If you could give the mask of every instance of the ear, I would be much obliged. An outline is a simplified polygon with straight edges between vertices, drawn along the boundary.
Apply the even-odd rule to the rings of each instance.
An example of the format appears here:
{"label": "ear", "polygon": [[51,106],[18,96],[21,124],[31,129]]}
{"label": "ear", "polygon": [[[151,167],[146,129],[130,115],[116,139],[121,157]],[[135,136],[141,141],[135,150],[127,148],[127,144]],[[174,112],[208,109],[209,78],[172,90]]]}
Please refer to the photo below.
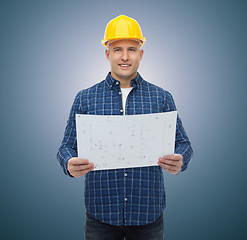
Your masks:
{"label": "ear", "polygon": [[140,61],[141,61],[144,53],[143,49],[141,49],[140,52]]}
{"label": "ear", "polygon": [[110,52],[107,48],[105,51],[105,53],[107,60],[109,60],[109,56]]}

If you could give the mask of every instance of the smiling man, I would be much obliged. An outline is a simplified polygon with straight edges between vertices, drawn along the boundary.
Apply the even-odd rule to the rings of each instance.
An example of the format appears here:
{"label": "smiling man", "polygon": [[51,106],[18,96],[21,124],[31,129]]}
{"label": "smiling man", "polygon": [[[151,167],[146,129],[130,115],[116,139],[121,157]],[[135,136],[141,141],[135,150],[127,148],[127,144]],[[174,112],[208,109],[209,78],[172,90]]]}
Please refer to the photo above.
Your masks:
{"label": "smiling man", "polygon": [[75,98],[65,130],[64,138],[58,152],[57,157],[65,173],[72,177],[79,177],[85,175],[85,201],[86,211],[85,240],[120,240],[124,239],[147,240],[155,239],[160,240],[164,239],[163,213],[165,206],[165,194],[162,168],[169,173],[176,174],[186,169],[192,156],[192,150],[190,142],[179,117],[177,118],[175,148],[175,154],[160,157],[157,161],[159,166],[93,171],[93,158],[89,164],[89,159],[79,159],[77,153],[75,114],[112,115],[124,115],[145,114],[174,111],[176,107],[171,94],[165,90],[144,80],[137,71],[144,53],[141,48],[146,40],[137,21],[124,15],[120,15],[108,23],[102,43],[106,48],[105,54],[111,65],[111,71],[104,80],[87,89],[80,91]]}
{"label": "smiling man", "polygon": [[121,84],[120,83],[121,88],[131,87],[130,81],[136,77],[138,68],[143,55],[143,50],[140,49],[140,45],[139,42],[132,40],[117,40],[119,41],[114,41],[110,44],[109,42],[108,44],[109,48],[105,51],[107,59],[110,61],[111,67],[111,76],[115,79],[119,80]]}

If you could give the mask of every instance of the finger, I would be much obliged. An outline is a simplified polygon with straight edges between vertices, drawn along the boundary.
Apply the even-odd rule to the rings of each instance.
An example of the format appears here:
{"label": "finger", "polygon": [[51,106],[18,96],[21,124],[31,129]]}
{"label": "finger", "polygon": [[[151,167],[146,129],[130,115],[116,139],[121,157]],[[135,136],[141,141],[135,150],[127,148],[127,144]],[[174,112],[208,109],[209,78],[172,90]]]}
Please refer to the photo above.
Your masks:
{"label": "finger", "polygon": [[171,155],[166,155],[165,154],[164,159],[170,160],[174,160],[177,161],[182,159],[183,158],[182,155],[178,154],[173,154]]}
{"label": "finger", "polygon": [[164,169],[165,171],[171,174],[177,175],[176,174],[179,172],[177,171],[173,171],[166,169]]}
{"label": "finger", "polygon": [[173,166],[180,168],[183,164],[182,161],[167,160],[166,160],[165,164]]}
{"label": "finger", "polygon": [[169,160],[163,159],[159,161],[161,162],[161,163],[173,166],[178,166],[179,165],[179,161],[175,160]]}
{"label": "finger", "polygon": [[87,159],[73,158],[72,157],[69,161],[69,163],[75,165],[88,164],[89,162],[89,160]]}
{"label": "finger", "polygon": [[71,165],[69,168],[70,171],[83,171],[89,169],[93,167],[93,163],[88,163],[90,164],[75,165]]}
{"label": "finger", "polygon": [[176,166],[171,165],[164,163],[162,163],[158,162],[158,166],[159,165],[165,170],[167,170],[173,172],[178,172],[179,171],[181,167],[176,165]]}
{"label": "finger", "polygon": [[78,171],[74,172],[74,175],[73,176],[77,178],[85,175],[92,170],[90,170],[90,169],[86,171]]}
{"label": "finger", "polygon": [[76,165],[73,166],[74,170],[79,171],[81,171],[89,169],[93,167],[93,163],[88,163],[90,164]]}
{"label": "finger", "polygon": [[168,160],[163,158],[159,158],[159,162],[164,163],[162,164],[166,164],[172,166],[176,166],[180,167],[182,165],[182,161],[172,160]]}
{"label": "finger", "polygon": [[159,162],[164,163],[166,163],[167,159],[164,158],[164,157],[160,157],[162,158],[159,158]]}
{"label": "finger", "polygon": [[169,165],[164,164],[162,163],[158,163],[159,167],[160,166],[165,170],[171,173],[176,171],[177,169]]}
{"label": "finger", "polygon": [[93,167],[83,170],[79,171],[73,171],[73,174],[71,174],[75,177],[80,177],[87,174],[89,172],[93,170],[95,168]]}
{"label": "finger", "polygon": [[172,166],[167,164],[162,164],[161,166],[166,170],[175,171],[178,169],[174,166]]}

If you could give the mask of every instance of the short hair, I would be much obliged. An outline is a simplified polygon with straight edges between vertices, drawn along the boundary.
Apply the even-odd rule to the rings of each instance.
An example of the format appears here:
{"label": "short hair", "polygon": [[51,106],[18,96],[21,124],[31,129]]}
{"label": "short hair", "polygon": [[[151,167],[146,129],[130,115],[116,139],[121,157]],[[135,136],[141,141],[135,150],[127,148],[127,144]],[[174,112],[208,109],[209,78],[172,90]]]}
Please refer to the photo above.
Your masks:
{"label": "short hair", "polygon": [[[106,45],[108,50],[109,50],[110,44],[116,41],[119,41],[117,40],[111,40],[113,41],[108,41]],[[139,45],[140,47],[142,43],[141,42],[141,41],[134,39],[118,39],[121,40],[133,40],[139,43]]]}

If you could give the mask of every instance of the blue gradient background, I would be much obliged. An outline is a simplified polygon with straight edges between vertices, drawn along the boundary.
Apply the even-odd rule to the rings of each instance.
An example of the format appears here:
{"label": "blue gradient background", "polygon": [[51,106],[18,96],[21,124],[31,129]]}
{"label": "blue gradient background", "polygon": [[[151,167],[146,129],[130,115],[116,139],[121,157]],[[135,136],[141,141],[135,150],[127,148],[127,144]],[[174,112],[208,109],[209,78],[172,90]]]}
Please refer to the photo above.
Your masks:
{"label": "blue gradient background", "polygon": [[177,176],[165,174],[167,198],[167,207],[164,218],[166,239],[170,240],[185,239],[244,239],[246,235],[245,223],[246,219],[246,180],[245,173],[247,168],[246,149],[246,74],[247,64],[246,1],[197,1],[193,0],[153,1],[86,1],[53,0],[47,1],[10,1],[1,1],[0,11],[1,39],[0,49],[1,53],[1,185],[1,239],[83,239],[83,230],[85,209],[83,197],[84,179],[72,179],[64,175],[56,159],[56,152],[61,142],[69,111],[76,93],[82,89],[88,87],[105,78],[110,68],[104,54],[104,49],[100,44],[107,22],[118,15],[125,14],[138,20],[148,41],[144,47],[144,55],[139,71],[145,79],[168,90],[173,94],[177,107],[193,146],[195,154],[186,172]]}

